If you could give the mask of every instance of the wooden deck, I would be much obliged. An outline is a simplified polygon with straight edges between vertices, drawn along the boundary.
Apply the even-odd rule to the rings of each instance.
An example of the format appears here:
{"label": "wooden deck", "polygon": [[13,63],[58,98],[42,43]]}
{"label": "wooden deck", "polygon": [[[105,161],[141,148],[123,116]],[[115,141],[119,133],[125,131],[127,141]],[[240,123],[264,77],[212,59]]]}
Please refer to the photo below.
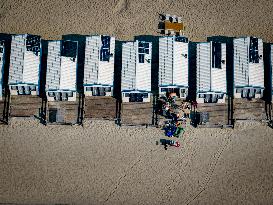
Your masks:
{"label": "wooden deck", "polygon": [[[85,97],[84,110],[84,118],[113,120],[120,116],[122,124],[129,125],[148,125],[153,124],[153,118],[155,117],[153,113],[153,103],[122,103],[120,110],[116,99],[112,97]],[[244,99],[233,99],[233,120],[263,120],[267,119],[264,100],[259,99],[254,99],[250,100]],[[40,97],[31,95],[23,96],[10,96],[10,117],[29,117],[38,116],[42,105],[42,100]],[[78,122],[79,110],[79,97],[77,97],[77,102],[47,102],[47,112],[46,119],[49,123],[50,119],[49,114],[57,110],[58,112],[60,123],[65,123],[74,124]],[[209,112],[209,125],[225,125],[229,123],[228,114],[228,103],[226,99],[226,103],[220,104],[214,103],[198,104],[197,111],[200,112]],[[0,118],[3,119],[4,103],[4,99],[0,103]],[[158,117],[161,122],[165,118]],[[180,105],[179,99],[176,104]],[[271,117],[273,114],[271,109],[271,111]]]}
{"label": "wooden deck", "polygon": [[[0,100],[0,119],[3,120],[3,116],[4,112],[3,114],[4,110],[4,100]],[[1,124],[4,122],[0,121],[0,125]]]}
{"label": "wooden deck", "polygon": [[55,117],[51,115],[52,110],[58,110],[58,115],[56,121],[56,123],[73,124],[77,123],[78,117],[78,109],[79,103],[77,98],[77,101],[73,102],[68,101],[64,101],[48,102],[47,109],[47,122],[51,123],[51,122],[54,123],[51,119]]}
{"label": "wooden deck", "polygon": [[90,96],[85,98],[84,117],[86,118],[105,119],[110,120],[114,120],[116,117],[118,111],[117,110],[117,101],[116,99],[112,97],[102,96]]}
{"label": "wooden deck", "polygon": [[143,103],[138,102],[134,103],[122,103],[121,110],[121,122],[122,124],[133,125],[148,125],[152,124],[153,120],[153,107],[152,103]]}
{"label": "wooden deck", "polygon": [[207,124],[214,125],[224,125],[228,124],[228,105],[226,101],[226,103],[219,104],[221,103],[208,103],[198,104],[197,111],[200,112],[208,112],[209,116],[209,123]]}
{"label": "wooden deck", "polygon": [[265,102],[263,100],[259,99],[254,99],[250,100],[244,99],[234,99],[234,119],[237,120],[265,120],[266,118],[265,106]]}
{"label": "wooden deck", "polygon": [[41,104],[42,100],[39,96],[27,95],[12,95],[10,99],[10,117],[28,117],[39,116],[39,109],[41,108]]}

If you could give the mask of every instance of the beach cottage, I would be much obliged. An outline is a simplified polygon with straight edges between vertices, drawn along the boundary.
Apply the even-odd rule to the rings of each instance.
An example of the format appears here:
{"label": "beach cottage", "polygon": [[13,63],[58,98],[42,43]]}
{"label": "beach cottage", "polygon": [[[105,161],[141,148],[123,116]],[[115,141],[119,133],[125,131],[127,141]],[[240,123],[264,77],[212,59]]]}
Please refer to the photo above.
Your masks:
{"label": "beach cottage", "polygon": [[271,101],[273,101],[273,88],[272,77],[272,73],[273,59],[273,44],[271,44],[270,47],[270,71],[271,71],[269,76],[271,85]]}
{"label": "beach cottage", "polygon": [[189,47],[188,38],[181,36],[167,36],[159,38],[159,42],[159,83],[158,81],[159,89],[159,95],[165,95],[169,93],[175,92],[179,98],[186,98],[188,94],[188,90],[189,84],[188,86],[189,66],[188,57]]}
{"label": "beach cottage", "polygon": [[4,85],[3,84],[4,77],[5,65],[5,46],[4,41],[0,41],[0,100],[2,100],[3,92]]}
{"label": "beach cottage", "polygon": [[226,95],[227,90],[226,85],[226,43],[220,43],[212,41],[206,42],[196,43],[196,101],[199,103],[224,103]]}
{"label": "beach cottage", "polygon": [[78,48],[78,43],[73,41],[59,40],[54,40],[52,41],[46,41],[45,43],[47,47],[46,72],[46,77],[45,90],[48,101],[76,101],[76,82],[77,70]]}
{"label": "beach cottage", "polygon": [[9,71],[9,78],[8,82],[11,95],[39,95],[39,81],[40,71],[41,37],[36,35],[26,34],[21,34],[19,35],[12,35],[11,40],[10,64]]}
{"label": "beach cottage", "polygon": [[151,92],[151,71],[152,43],[143,41],[137,40],[133,42],[126,42],[122,44],[122,65],[121,78],[121,82],[122,102],[150,102]]}
{"label": "beach cottage", "polygon": [[234,98],[247,98],[249,99],[254,98],[262,98],[264,89],[264,72],[263,49],[263,40],[255,37],[241,37],[239,38],[234,38],[233,42],[234,50],[234,92]]}
{"label": "beach cottage", "polygon": [[79,91],[84,93],[86,97],[87,96],[113,96],[114,78],[114,65],[115,43],[115,38],[110,36],[104,35],[88,35],[70,34],[68,35],[64,35],[62,39],[67,40],[78,41],[78,50],[79,54],[78,59],[78,73],[77,86]]}
{"label": "beach cottage", "polygon": [[265,80],[264,78],[265,83],[265,87],[264,94],[263,98],[266,102],[271,103],[273,98],[273,92],[272,75],[273,55],[273,44],[269,43],[265,43],[263,44],[264,48],[264,58]]}
{"label": "beach cottage", "polygon": [[84,92],[86,96],[113,96],[114,70],[114,60],[115,42],[115,38],[110,36],[98,35],[94,36],[86,36],[85,49],[84,72],[84,78],[83,82],[84,88]]}

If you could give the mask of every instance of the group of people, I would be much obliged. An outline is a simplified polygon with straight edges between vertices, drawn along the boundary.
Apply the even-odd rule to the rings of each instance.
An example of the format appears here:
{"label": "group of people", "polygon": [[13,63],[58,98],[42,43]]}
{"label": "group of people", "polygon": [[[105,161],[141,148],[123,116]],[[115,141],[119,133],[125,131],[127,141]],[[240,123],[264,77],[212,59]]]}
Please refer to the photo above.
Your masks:
{"label": "group of people", "polygon": [[[185,120],[189,117],[191,108],[189,103],[187,102],[182,102],[180,106],[176,104],[176,97],[177,97],[175,93],[170,93],[167,97],[165,96],[160,99],[161,103],[161,107],[160,107],[159,111],[161,115],[168,119],[165,123],[164,127],[163,128],[167,137],[176,137],[178,138],[182,136],[185,131],[187,120]],[[178,141],[174,140],[166,140],[162,139],[160,144],[164,145],[165,149],[167,149],[167,145],[172,146],[179,147],[180,143]]]}

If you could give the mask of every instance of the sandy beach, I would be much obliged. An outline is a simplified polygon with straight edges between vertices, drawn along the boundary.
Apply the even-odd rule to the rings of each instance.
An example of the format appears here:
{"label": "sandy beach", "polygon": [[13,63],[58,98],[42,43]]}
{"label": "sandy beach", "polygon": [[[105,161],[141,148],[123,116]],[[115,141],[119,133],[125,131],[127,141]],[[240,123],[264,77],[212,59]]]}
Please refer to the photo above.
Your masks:
{"label": "sandy beach", "polygon": [[181,148],[170,147],[167,151],[161,145],[156,145],[156,141],[164,137],[162,130],[155,128],[117,127],[113,122],[105,121],[85,122],[83,127],[79,126],[44,126],[33,120],[12,119],[10,126],[0,126],[1,173],[0,178],[1,184],[0,199],[1,203],[35,203],[52,204],[56,203],[95,204],[272,204],[273,183],[273,130],[259,123],[249,123],[240,124],[234,129],[202,128],[196,129],[188,127],[183,139],[180,139]]}
{"label": "sandy beach", "polygon": [[158,15],[162,13],[174,14],[182,17],[187,27],[185,34],[192,40],[198,41],[205,40],[207,36],[214,35],[240,36],[251,35],[263,38],[266,41],[273,41],[273,37],[272,33],[273,27],[272,11],[273,7],[272,1],[268,0],[179,0],[139,0],[135,1],[131,0],[64,0],[60,1],[56,0],[42,0],[38,1],[32,0],[6,0],[0,2],[0,32],[19,33],[29,33],[38,34],[47,39],[61,38],[61,35],[70,33],[89,34],[97,33],[102,34],[110,34],[115,36],[121,40],[132,40],[135,35],[150,34],[157,35]]}
{"label": "sandy beach", "polygon": [[[236,124],[235,129],[202,128],[196,129],[188,126],[184,137],[180,140],[181,148],[170,148],[166,151],[162,146],[156,145],[156,141],[164,137],[163,131],[153,127],[117,127],[112,121],[86,121],[83,126],[44,126],[33,119],[12,119],[9,126],[0,125],[0,203],[49,204],[57,203],[106,205],[119,204],[237,204],[273,204],[273,130],[260,123],[248,122]],[[273,43],[273,20],[272,15],[273,5],[271,0],[178,0],[140,0],[136,1],[128,0],[83,0],[79,1],[71,0],[2,0],[0,4],[0,33],[25,33],[38,34],[47,39],[60,39],[61,35],[70,33],[87,34],[101,33],[114,35],[120,40],[132,40],[135,35],[151,34],[157,35],[158,14],[167,13],[182,16],[187,27],[186,34],[191,40],[198,41],[206,40],[206,36],[215,35],[240,36],[253,35]]]}

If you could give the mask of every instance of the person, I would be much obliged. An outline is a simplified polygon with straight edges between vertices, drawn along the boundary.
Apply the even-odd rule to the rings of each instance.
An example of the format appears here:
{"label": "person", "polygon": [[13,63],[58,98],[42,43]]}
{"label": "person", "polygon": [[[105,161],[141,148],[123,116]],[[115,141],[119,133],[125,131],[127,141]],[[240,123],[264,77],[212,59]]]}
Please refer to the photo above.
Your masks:
{"label": "person", "polygon": [[175,133],[177,128],[176,127],[176,126],[170,123],[167,123],[164,128],[165,132],[165,135],[169,137],[173,137],[174,133]]}
{"label": "person", "polygon": [[197,103],[198,105],[197,101],[193,101],[193,104],[192,102],[194,109],[197,109]]}
{"label": "person", "polygon": [[161,139],[160,141],[162,145],[164,145],[165,150],[167,150],[168,144],[169,146],[180,147],[180,143],[177,141],[171,140]]}
{"label": "person", "polygon": [[172,121],[176,123],[178,119],[177,114],[173,113],[171,113],[172,119]]}

